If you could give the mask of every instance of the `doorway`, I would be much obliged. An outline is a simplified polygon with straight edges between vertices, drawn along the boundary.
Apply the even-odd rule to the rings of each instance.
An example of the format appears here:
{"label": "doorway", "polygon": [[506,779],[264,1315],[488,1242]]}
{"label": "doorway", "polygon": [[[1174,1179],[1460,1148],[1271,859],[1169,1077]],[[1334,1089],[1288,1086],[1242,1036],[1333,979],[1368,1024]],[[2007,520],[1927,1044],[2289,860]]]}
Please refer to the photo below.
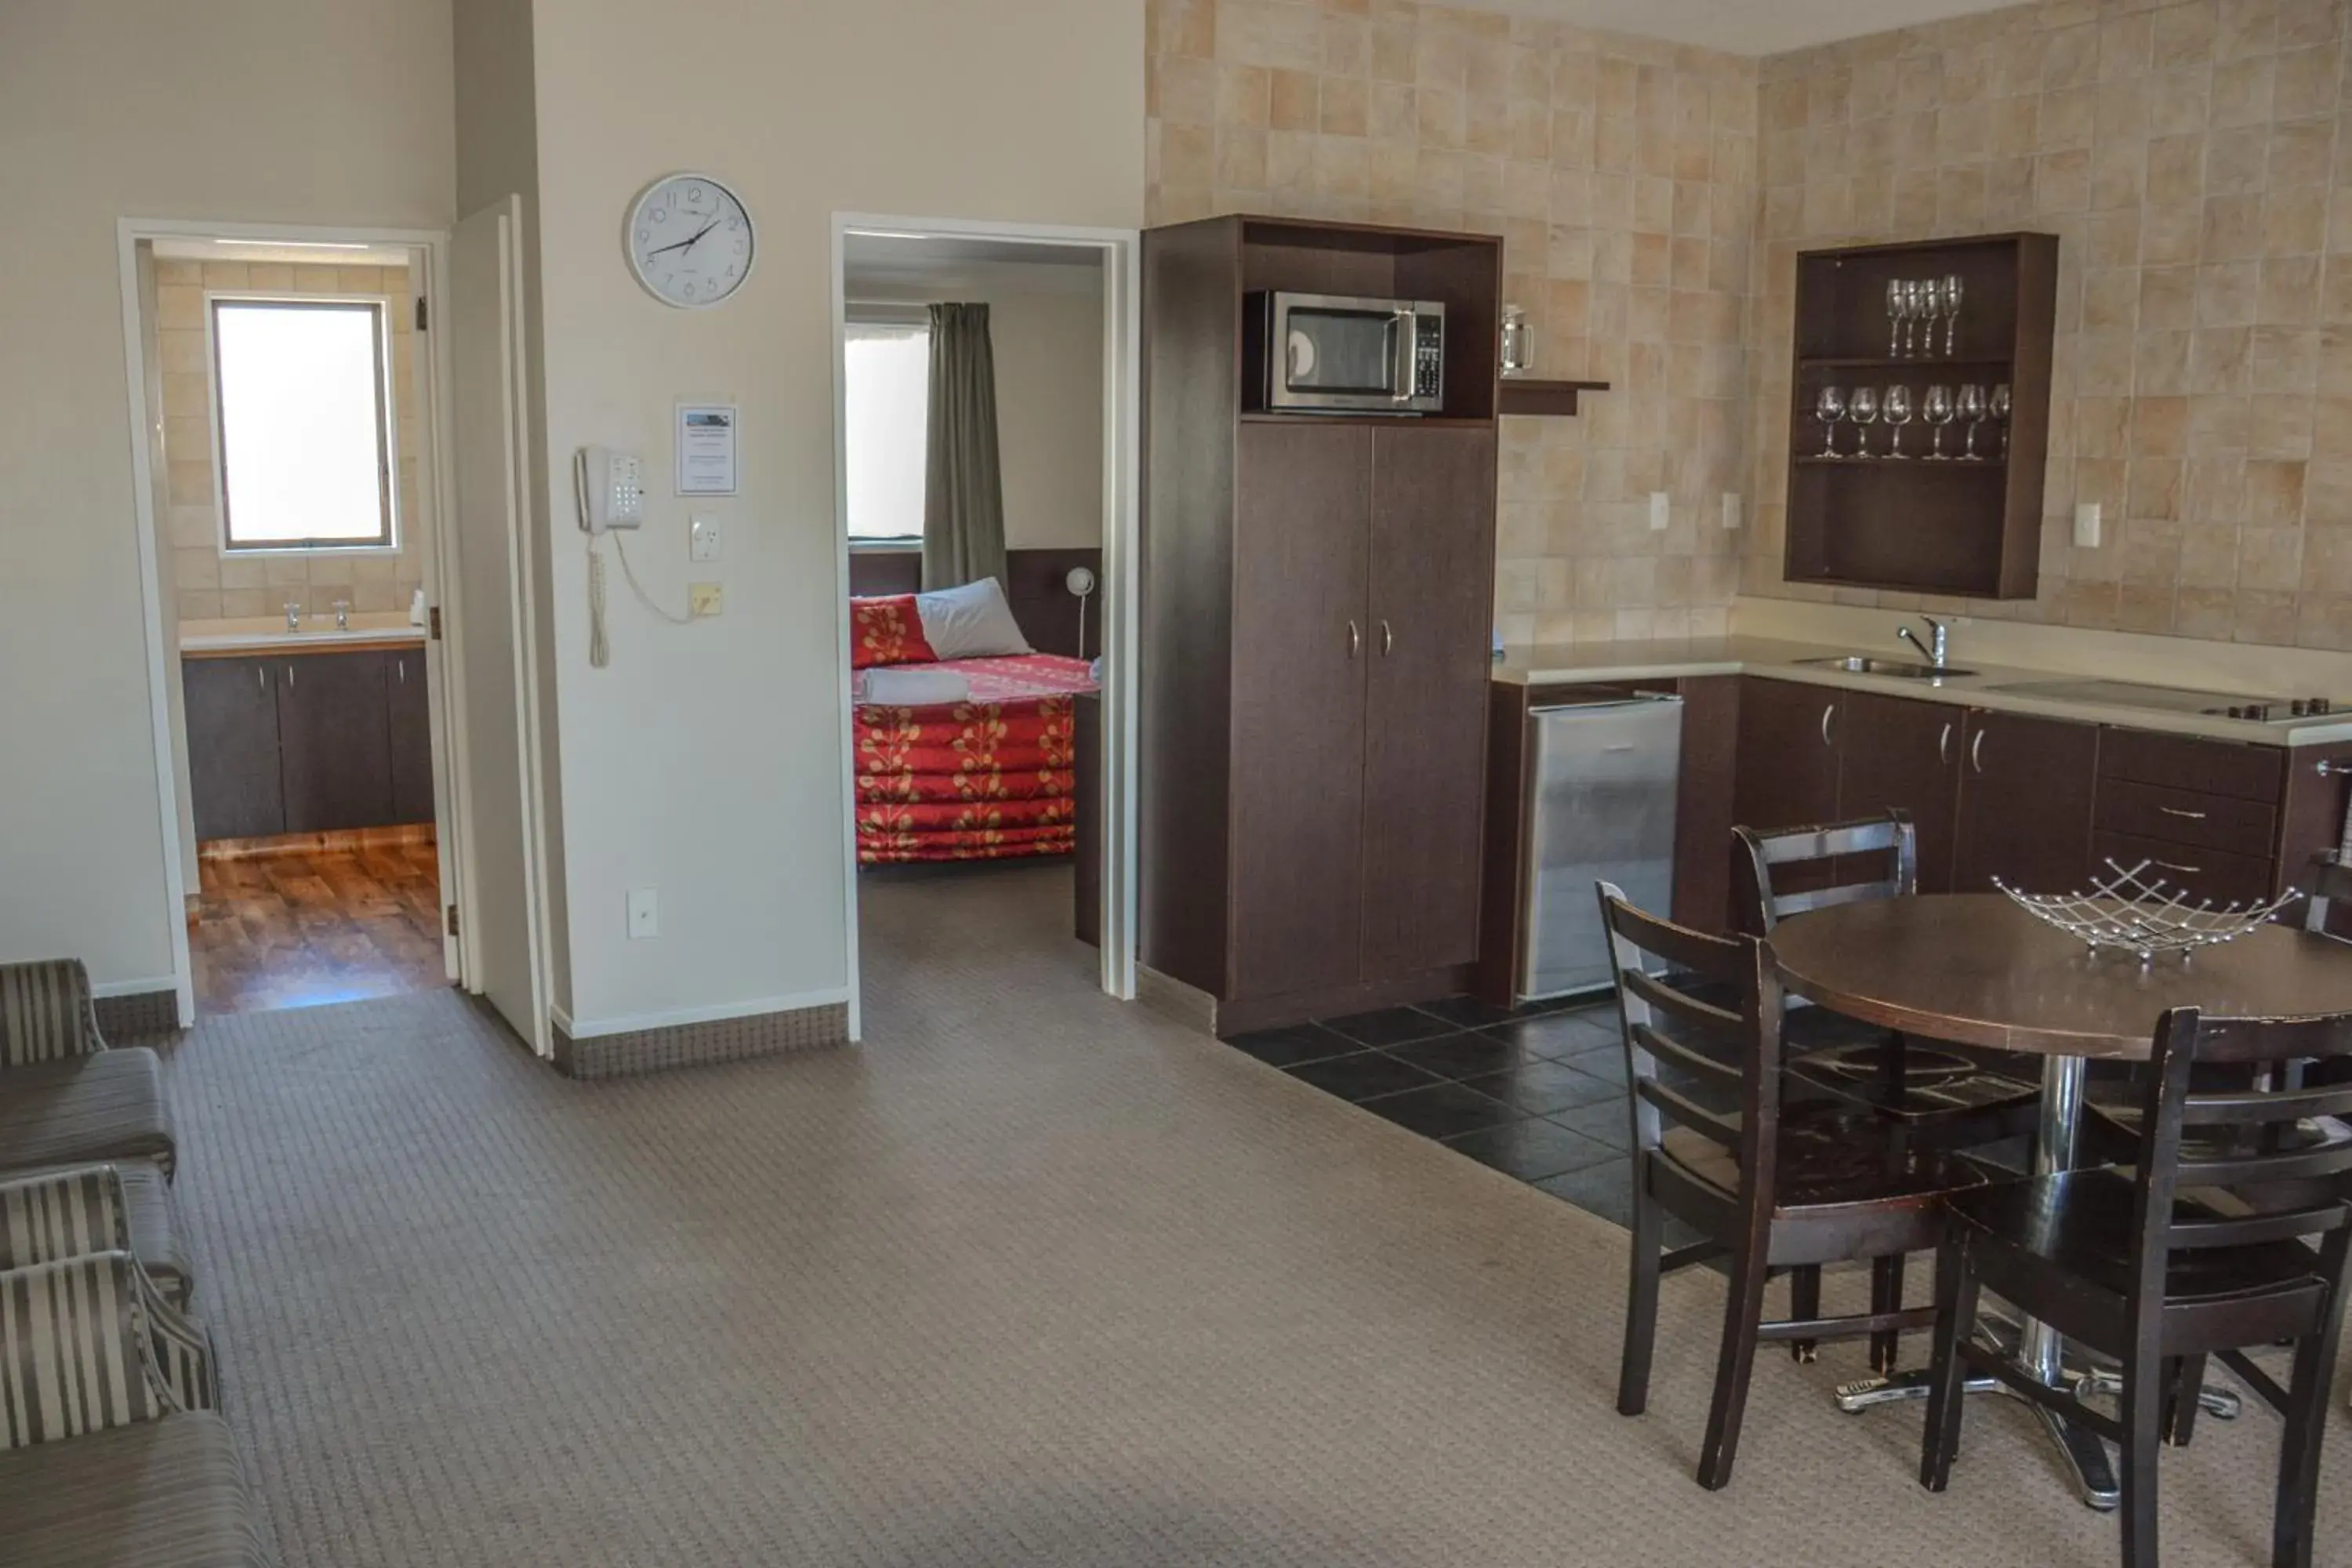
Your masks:
{"label": "doorway", "polygon": [[183,1024],[205,1014],[276,1010],[447,986],[459,974],[439,633],[442,487],[436,387],[426,327],[440,237],[384,231],[279,233],[231,225],[125,223],[121,234],[142,557],[150,573],[148,647]]}
{"label": "doorway", "polygon": [[[836,215],[834,237],[836,518],[852,700],[844,708],[853,997],[858,989],[862,891],[881,891],[898,907],[931,889],[979,911],[973,927],[1033,929],[1054,963],[1092,963],[1104,991],[1134,996],[1135,579],[1138,547],[1138,235],[1134,232]],[[877,634],[879,618],[897,617],[912,639]],[[984,912],[1001,894],[1001,921]]]}

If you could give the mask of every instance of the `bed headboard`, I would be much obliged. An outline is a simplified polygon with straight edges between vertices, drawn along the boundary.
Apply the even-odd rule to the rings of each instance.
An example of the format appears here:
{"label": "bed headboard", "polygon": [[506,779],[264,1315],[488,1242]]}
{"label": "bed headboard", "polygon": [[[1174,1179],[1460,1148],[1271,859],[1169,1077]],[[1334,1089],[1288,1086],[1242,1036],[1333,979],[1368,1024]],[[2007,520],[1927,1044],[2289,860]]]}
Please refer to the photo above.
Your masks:
{"label": "bed headboard", "polygon": [[[1065,579],[1072,566],[1086,565],[1100,579],[1102,552],[1099,548],[1014,549],[1008,552],[1006,594],[1011,610],[1029,642],[1042,651],[1089,658],[1101,652],[1102,593],[1098,586],[1087,609],[1085,649],[1078,647],[1079,601],[1066,590]],[[902,549],[853,549],[850,555],[850,592],[857,597],[917,593],[920,584],[920,551]]]}

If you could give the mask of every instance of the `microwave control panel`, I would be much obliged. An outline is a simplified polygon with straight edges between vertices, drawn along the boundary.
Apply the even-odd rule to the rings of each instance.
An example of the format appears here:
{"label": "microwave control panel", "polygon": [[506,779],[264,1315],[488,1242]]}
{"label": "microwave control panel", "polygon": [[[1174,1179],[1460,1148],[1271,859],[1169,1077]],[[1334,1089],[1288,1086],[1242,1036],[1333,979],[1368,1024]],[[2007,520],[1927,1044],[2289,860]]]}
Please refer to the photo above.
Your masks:
{"label": "microwave control panel", "polygon": [[1435,398],[1442,395],[1444,342],[1444,319],[1424,313],[1416,319],[1414,365],[1412,394],[1416,398]]}

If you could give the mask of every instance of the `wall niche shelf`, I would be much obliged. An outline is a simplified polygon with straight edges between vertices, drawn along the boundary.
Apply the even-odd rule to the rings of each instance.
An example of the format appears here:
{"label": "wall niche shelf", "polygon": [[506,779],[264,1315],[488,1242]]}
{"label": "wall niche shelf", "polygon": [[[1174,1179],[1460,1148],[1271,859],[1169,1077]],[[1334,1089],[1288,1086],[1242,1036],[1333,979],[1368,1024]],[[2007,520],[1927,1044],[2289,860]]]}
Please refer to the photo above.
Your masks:
{"label": "wall niche shelf", "polygon": [[[1785,567],[1788,581],[1990,598],[2031,598],[2036,592],[2053,346],[2058,242],[2055,236],[2019,233],[1802,252],[1797,259]],[[1915,411],[1905,431],[1906,456],[1822,456],[1824,431],[1815,409],[1822,387],[1885,389],[1907,386]],[[1923,416],[1927,387],[1971,384],[2011,389],[2006,456],[1959,458],[1967,426],[1957,420],[1944,430],[1947,461],[1926,458],[1934,434]],[[1891,354],[1888,286],[1892,281],[1957,277],[1962,285],[1956,341],[1949,353]],[[2002,436],[1989,421],[1976,434],[1980,447]],[[1850,419],[1836,427],[1838,442],[1851,447],[1853,426]],[[1885,444],[1888,426],[1883,417],[1869,435]],[[1932,330],[1940,340],[1953,323],[1938,317]]]}
{"label": "wall niche shelf", "polygon": [[1580,394],[1609,390],[1610,384],[1597,381],[1550,380],[1528,377],[1504,377],[1499,384],[1499,413],[1507,416],[1552,416],[1571,417],[1578,416]]}

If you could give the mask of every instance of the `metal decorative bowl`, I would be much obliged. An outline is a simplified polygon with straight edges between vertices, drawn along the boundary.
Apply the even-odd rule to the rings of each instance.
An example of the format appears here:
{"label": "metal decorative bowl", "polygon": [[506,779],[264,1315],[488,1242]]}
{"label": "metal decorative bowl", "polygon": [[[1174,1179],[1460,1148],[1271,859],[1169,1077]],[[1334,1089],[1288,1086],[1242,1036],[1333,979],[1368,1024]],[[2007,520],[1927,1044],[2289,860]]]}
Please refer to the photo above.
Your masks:
{"label": "metal decorative bowl", "polygon": [[1995,886],[2028,913],[2095,950],[2116,949],[2135,953],[2145,969],[2160,954],[2179,953],[2185,963],[2197,949],[2228,942],[2250,933],[2304,895],[2292,890],[2268,901],[2217,904],[2210,899],[2193,902],[2188,891],[2149,873],[2151,863],[2145,860],[2127,869],[2110,858],[2105,864],[2113,875],[2083,891],[2053,895],[2028,894],[1995,879]]}

